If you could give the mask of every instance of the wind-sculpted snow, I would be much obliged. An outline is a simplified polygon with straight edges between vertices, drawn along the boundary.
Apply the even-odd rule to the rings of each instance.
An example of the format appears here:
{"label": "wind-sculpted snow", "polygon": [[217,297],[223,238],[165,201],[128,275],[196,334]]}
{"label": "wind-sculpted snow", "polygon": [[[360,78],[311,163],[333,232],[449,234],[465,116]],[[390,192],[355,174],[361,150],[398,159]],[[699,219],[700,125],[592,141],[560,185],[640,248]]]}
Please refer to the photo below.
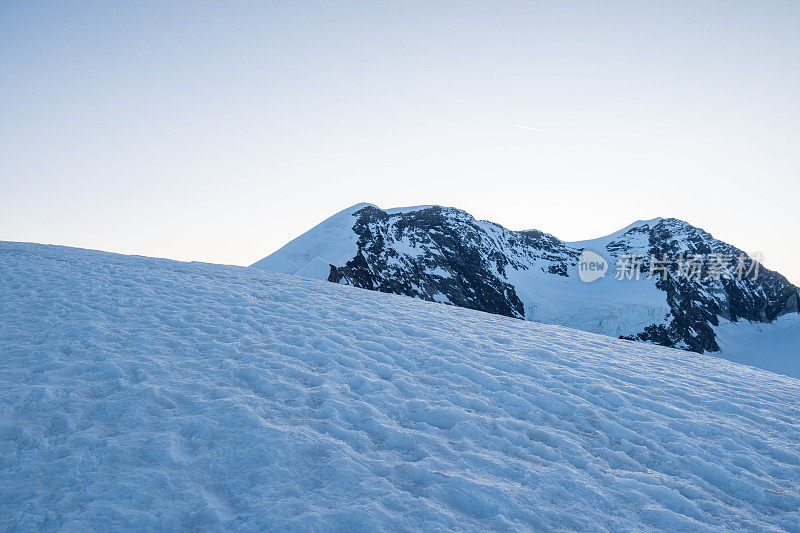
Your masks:
{"label": "wind-sculpted snow", "polygon": [[[480,221],[456,208],[432,206],[383,210],[371,204],[358,204],[335,215],[252,266],[263,269],[401,295],[582,330],[741,360],[738,351],[721,350],[718,335],[720,326],[728,322],[741,323],[753,338],[748,343],[768,346],[770,339],[758,332],[786,314],[798,319],[800,291],[780,274],[755,263],[744,252],[683,221],[669,218],[639,221],[607,237],[569,244],[541,231],[512,231],[487,221]],[[764,369],[788,369],[788,375],[800,378],[800,352],[795,348],[777,354],[772,350],[762,350],[745,359]],[[608,271],[588,284],[578,276],[580,255],[587,251],[607,262]],[[716,276],[684,275],[686,260],[713,263],[713,256],[730,262],[729,268],[720,267]],[[616,269],[627,261],[635,265],[627,278]],[[800,347],[800,330],[795,329],[790,337]]]}
{"label": "wind-sculpted snow", "polygon": [[121,529],[481,530],[800,530],[800,381],[715,358],[417,300],[251,269],[166,261],[28,244],[0,243],[0,530]]}

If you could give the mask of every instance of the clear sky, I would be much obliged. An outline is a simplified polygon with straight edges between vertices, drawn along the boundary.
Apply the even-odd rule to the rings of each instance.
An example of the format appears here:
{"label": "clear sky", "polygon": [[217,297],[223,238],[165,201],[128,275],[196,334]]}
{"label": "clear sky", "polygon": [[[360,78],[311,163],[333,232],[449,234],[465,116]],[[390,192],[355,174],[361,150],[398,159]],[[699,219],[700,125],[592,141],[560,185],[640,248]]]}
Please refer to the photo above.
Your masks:
{"label": "clear sky", "polygon": [[4,2],[0,3],[0,239],[62,244],[127,253],[235,264],[251,264],[333,213],[361,201],[385,207],[425,204],[451,205],[514,229],[538,228],[570,241],[600,236],[638,220],[661,216],[682,218],[747,251],[761,251],[765,264],[800,282],[800,2],[492,2],[478,2]]}

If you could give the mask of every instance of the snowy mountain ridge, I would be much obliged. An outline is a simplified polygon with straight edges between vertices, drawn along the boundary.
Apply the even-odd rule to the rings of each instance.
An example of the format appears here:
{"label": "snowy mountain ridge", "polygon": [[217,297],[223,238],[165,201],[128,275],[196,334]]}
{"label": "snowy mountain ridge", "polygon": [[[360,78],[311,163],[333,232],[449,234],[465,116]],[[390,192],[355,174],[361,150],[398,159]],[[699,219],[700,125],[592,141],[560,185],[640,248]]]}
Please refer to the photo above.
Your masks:
{"label": "snowy mountain ridge", "polygon": [[712,357],[449,306],[249,268],[170,261],[42,245],[0,242],[0,517],[1,530],[176,530],[233,531],[533,530],[800,531],[800,381]]}
{"label": "snowy mountain ridge", "polygon": [[[254,267],[460,306],[518,318],[563,325],[588,331],[707,353],[720,351],[720,342],[730,346],[720,328],[727,323],[749,324],[756,335],[760,324],[770,324],[784,316],[797,323],[797,339],[800,344],[800,316],[798,312],[798,289],[781,275],[756,264],[740,250],[683,221],[667,218],[639,221],[604,238],[570,243],[536,230],[511,231],[495,223],[477,220],[462,210],[437,206],[384,210],[370,204],[359,204],[340,212],[257,263]],[[758,278],[689,279],[678,276],[680,264],[672,264],[665,274],[649,275],[651,257],[689,258],[695,255],[706,257],[729,256],[734,260],[742,256],[745,269],[758,268]],[[612,271],[594,283],[580,282],[576,266],[583,249],[602,255]],[[616,279],[613,267],[625,256],[641,256],[638,279]],[[800,376],[800,354],[791,350],[774,370],[790,366]],[[745,357],[734,349],[722,354],[736,360]]]}

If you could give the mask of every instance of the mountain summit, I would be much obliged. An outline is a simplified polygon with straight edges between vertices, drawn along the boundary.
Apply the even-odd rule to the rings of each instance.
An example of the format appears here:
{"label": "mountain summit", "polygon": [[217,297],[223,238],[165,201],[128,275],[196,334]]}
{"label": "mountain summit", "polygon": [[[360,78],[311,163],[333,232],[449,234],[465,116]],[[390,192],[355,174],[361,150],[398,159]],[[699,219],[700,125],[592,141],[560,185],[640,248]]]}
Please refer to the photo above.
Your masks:
{"label": "mountain summit", "polygon": [[[738,339],[752,335],[777,337],[768,343],[772,346],[786,344],[789,358],[797,357],[791,347],[799,338],[798,289],[778,273],[767,269],[735,247],[686,222],[669,217],[636,222],[604,238],[569,243],[537,230],[511,231],[495,223],[479,220],[459,209],[437,206],[384,209],[362,202],[335,215],[255,264],[255,268],[292,274],[388,293],[399,294],[527,320],[564,325],[582,330],[699,352],[721,352],[725,357],[789,374],[785,357],[772,357],[768,363],[758,354],[737,352]],[[585,251],[608,269],[592,283],[583,282],[578,270]],[[785,340],[786,332],[796,336],[793,342]]]}

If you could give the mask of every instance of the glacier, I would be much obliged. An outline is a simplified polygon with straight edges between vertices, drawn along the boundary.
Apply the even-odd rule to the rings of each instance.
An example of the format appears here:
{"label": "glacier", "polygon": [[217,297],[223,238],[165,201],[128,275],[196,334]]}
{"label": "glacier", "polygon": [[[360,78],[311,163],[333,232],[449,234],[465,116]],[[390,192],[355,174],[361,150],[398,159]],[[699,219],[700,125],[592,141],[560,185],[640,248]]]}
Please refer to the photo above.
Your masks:
{"label": "glacier", "polygon": [[337,530],[360,531],[423,530],[563,530],[800,531],[800,380],[709,356],[430,302],[251,268],[181,262],[33,244],[0,242],[0,530]]}

